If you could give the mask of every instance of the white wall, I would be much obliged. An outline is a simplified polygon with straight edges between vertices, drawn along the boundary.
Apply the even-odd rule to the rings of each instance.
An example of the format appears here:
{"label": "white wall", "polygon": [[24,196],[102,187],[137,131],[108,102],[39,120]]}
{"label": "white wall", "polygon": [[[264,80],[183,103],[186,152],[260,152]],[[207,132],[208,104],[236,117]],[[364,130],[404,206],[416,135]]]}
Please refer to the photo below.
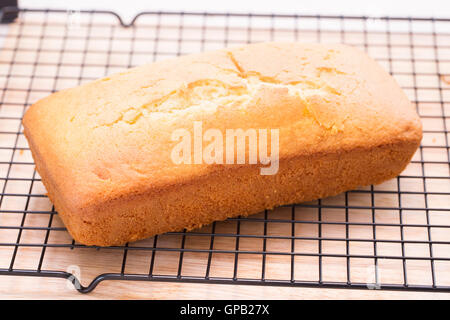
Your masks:
{"label": "white wall", "polygon": [[20,6],[26,8],[48,8],[97,9],[105,9],[117,12],[127,19],[144,10],[151,11],[157,10],[178,11],[196,11],[239,12],[282,13],[347,15],[360,15],[377,16],[384,15],[397,16],[450,17],[450,0],[323,0],[255,0],[251,1],[241,0],[152,0],[148,1],[128,0],[113,1],[109,0],[71,0],[67,1],[55,0],[19,0]]}

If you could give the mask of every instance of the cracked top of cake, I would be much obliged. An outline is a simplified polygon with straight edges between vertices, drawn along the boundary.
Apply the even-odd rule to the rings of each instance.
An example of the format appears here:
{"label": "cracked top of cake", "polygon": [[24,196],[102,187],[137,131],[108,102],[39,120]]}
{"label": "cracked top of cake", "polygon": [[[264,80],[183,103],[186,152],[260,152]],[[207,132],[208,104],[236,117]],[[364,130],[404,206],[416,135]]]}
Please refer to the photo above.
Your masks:
{"label": "cracked top of cake", "polygon": [[60,91],[35,103],[27,112],[24,120],[25,134],[36,151],[34,156],[43,159],[51,179],[66,200],[77,206],[82,206],[101,199],[107,201],[124,195],[145,192],[153,188],[183,183],[190,179],[226,169],[226,165],[175,165],[169,157],[176,142],[171,139],[172,131],[181,128],[192,131],[193,121],[201,121],[204,130],[211,128],[222,130],[256,128],[279,129],[279,147],[280,167],[285,158],[344,152],[360,148],[370,148],[418,138],[420,134],[420,122],[410,102],[392,77],[363,52],[349,46],[290,43],[262,43],[180,57],[134,68],[73,88]]}

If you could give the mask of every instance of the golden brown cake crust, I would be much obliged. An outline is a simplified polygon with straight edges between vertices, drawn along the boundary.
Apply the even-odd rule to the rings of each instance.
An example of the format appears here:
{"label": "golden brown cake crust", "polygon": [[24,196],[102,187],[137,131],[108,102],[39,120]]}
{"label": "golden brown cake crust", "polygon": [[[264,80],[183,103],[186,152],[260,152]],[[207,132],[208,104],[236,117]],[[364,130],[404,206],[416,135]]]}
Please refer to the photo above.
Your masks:
{"label": "golden brown cake crust", "polygon": [[[250,214],[278,205],[315,199],[335,194],[358,186],[381,182],[399,174],[409,162],[422,137],[421,124],[416,112],[395,80],[363,52],[347,46],[289,43],[266,43],[187,56],[139,67],[71,89],[61,91],[39,101],[28,109],[23,121],[25,133],[39,172],[51,198],[72,236],[81,243],[96,245],[116,245],[164,232],[197,227],[203,224],[233,216]],[[261,176],[256,165],[175,165],[169,156],[176,142],[171,139],[172,132],[182,127],[191,132],[193,121],[202,121],[203,129],[266,128],[279,128],[280,171],[274,176]]]}

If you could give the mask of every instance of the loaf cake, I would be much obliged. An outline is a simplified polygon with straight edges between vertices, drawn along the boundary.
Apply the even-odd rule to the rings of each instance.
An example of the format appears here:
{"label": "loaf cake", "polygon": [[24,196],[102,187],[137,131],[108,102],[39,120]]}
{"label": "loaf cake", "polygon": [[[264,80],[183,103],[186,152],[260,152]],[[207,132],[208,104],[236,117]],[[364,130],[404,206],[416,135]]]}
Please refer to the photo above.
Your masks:
{"label": "loaf cake", "polygon": [[[303,202],[334,195],[361,186],[380,183],[399,175],[409,162],[419,145],[422,135],[421,122],[412,105],[394,79],[378,64],[359,49],[337,44],[261,43],[240,47],[184,56],[134,68],[80,86],[55,93],[33,104],[27,111],[23,120],[24,131],[39,173],[51,199],[71,235],[82,244],[104,246],[119,245],[169,231],[191,230],[218,220],[252,214],[284,204]],[[278,130],[277,171],[273,174],[261,174],[261,168],[271,165],[249,161],[232,163],[227,161],[208,163],[195,161],[195,147],[185,159],[192,161],[174,161],[173,152],[180,141],[173,138],[176,130],[183,129],[195,138],[195,123],[200,123],[203,131],[213,129],[224,134],[231,129]]]}

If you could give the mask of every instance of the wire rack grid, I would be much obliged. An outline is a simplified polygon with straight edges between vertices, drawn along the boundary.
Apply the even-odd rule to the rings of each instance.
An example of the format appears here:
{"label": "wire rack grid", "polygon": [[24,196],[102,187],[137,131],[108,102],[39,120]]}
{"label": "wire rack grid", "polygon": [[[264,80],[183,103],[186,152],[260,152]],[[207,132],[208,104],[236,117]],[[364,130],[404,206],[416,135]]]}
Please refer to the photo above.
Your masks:
{"label": "wire rack grid", "polygon": [[[168,12],[147,12],[138,14],[128,26],[113,12],[70,12],[54,10],[21,10],[15,22],[2,29],[3,44],[0,57],[0,275],[58,277],[70,280],[81,293],[91,292],[102,280],[144,280],[325,287],[450,291],[450,168],[449,164],[450,90],[450,19],[383,18],[373,19],[364,17]],[[381,63],[396,79],[416,106],[424,125],[424,139],[408,168],[397,178],[375,186],[364,187],[318,201],[286,206],[245,218],[240,217],[213,224],[191,232],[169,233],[127,245],[108,248],[86,247],[72,240],[47,197],[22,132],[21,118],[29,105],[50,93],[137,65],[179,55],[260,41],[340,42],[360,47]]]}

